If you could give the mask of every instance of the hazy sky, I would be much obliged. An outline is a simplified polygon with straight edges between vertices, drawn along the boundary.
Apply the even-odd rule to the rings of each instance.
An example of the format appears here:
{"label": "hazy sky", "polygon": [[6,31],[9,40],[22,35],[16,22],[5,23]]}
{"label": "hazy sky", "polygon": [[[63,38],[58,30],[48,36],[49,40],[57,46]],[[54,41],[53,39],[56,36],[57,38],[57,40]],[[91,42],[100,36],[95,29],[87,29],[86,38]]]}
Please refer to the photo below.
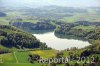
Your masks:
{"label": "hazy sky", "polygon": [[28,0],[26,1],[31,1],[29,2],[33,1],[33,2],[47,5],[51,4],[49,5],[54,5],[67,6],[75,6],[73,7],[77,6],[75,7],[80,6],[84,7],[89,6],[100,6],[100,0]]}
{"label": "hazy sky", "polygon": [[27,6],[31,7],[29,6],[34,7],[38,7],[48,5],[46,6],[53,5],[63,6],[74,7],[85,7],[96,6],[100,6],[100,0],[0,0],[1,3],[6,5],[15,6],[19,5],[20,6]]}

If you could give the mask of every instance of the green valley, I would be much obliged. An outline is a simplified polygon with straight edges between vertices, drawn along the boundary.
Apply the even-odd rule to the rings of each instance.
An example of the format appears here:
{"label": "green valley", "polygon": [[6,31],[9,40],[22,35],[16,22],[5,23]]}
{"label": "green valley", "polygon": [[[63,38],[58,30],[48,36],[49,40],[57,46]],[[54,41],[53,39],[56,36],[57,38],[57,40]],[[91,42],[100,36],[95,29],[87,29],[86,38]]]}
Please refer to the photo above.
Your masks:
{"label": "green valley", "polygon": [[[83,0],[86,2],[86,6],[85,3],[83,8],[83,2],[79,3],[78,6],[77,3],[76,2],[71,4],[69,2],[69,4],[65,1],[55,0],[42,0],[44,1],[37,0],[39,1],[33,0],[35,1],[31,0],[0,0],[0,66],[100,66],[100,6],[97,6],[98,5],[96,1],[94,3],[97,4],[96,6],[91,5],[90,7],[88,1]],[[70,5],[72,6],[64,6],[66,5]],[[77,5],[77,8],[76,6],[73,5]],[[93,2],[90,5],[93,3]]]}

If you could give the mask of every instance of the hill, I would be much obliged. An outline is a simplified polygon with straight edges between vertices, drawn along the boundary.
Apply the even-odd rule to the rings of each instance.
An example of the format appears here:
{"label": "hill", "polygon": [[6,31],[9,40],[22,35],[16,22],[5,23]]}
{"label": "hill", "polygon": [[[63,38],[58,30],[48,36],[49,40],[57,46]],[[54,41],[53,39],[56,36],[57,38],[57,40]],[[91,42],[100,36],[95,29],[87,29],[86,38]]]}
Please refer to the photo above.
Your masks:
{"label": "hill", "polygon": [[5,25],[0,25],[0,45],[1,45],[8,48],[13,48],[11,47],[19,48],[23,48],[21,49],[26,48],[33,48],[31,49],[38,48],[46,48],[47,46],[46,47],[45,43],[40,42],[36,37],[29,33],[23,31],[14,27],[9,26]]}

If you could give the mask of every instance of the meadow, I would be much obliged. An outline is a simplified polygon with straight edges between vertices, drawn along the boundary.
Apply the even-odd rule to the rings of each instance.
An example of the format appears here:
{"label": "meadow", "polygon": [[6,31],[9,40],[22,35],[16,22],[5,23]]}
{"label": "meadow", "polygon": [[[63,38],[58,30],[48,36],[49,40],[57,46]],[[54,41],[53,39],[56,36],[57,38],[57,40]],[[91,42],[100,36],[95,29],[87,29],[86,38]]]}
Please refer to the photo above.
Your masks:
{"label": "meadow", "polygon": [[[28,55],[31,54],[37,54],[44,58],[44,59],[48,58],[55,57],[57,52],[59,51],[55,50],[34,50],[32,51],[16,51],[12,53],[2,54],[0,54],[0,56],[3,60],[3,63],[0,63],[0,66],[40,66],[44,65],[45,66],[45,65],[50,66],[50,64],[42,63],[38,63],[36,60],[34,64],[33,62],[33,64],[28,61]],[[65,51],[67,50],[63,51],[64,57],[68,57],[70,55],[68,54],[69,52],[76,53],[80,54],[83,50],[80,50],[80,52],[76,51],[78,50],[74,51],[75,50],[71,51]],[[74,65],[75,62],[78,62],[76,61],[70,62],[71,65]],[[65,64],[57,64],[57,66],[65,66]],[[80,62],[80,66],[82,65]]]}

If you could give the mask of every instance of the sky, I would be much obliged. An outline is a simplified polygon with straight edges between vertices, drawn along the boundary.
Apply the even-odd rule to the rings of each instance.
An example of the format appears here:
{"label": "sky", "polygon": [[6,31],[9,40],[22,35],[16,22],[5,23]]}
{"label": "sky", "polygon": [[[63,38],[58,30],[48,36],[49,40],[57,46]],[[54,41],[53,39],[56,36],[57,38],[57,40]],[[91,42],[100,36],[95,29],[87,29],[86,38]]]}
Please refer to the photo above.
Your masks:
{"label": "sky", "polygon": [[0,3],[4,4],[2,5],[15,6],[22,6],[35,7],[39,7],[53,5],[61,6],[70,7],[88,7],[95,6],[93,7],[100,6],[100,0],[0,0]]}
{"label": "sky", "polygon": [[[30,0],[31,3],[31,1],[42,4],[49,5],[53,5],[66,6],[78,7],[78,6],[82,7],[95,6],[100,6],[100,0]],[[28,0],[26,0],[28,1],[30,1]]]}

